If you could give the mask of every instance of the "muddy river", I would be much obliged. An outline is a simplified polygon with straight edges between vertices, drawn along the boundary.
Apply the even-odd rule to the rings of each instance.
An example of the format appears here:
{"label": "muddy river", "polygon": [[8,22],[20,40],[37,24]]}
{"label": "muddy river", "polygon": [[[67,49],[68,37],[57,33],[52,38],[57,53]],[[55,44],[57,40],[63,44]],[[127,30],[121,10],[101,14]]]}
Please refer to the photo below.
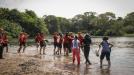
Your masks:
{"label": "muddy river", "polygon": [[17,52],[18,46],[12,45],[9,46],[9,53],[6,53],[4,50],[4,58],[6,59],[0,59],[0,75],[134,75],[134,37],[111,37],[110,39],[109,37],[109,42],[110,42],[115,46],[112,48],[111,57],[111,67],[109,70],[107,67],[107,61],[105,60],[104,59],[103,68],[100,68],[99,59],[99,57],[96,57],[95,52],[98,48],[99,43],[102,41],[102,38],[92,38],[93,43],[91,46],[91,50],[89,56],[90,62],[91,60],[92,65],[86,65],[85,62],[84,55],[82,51],[81,51],[80,55],[81,59],[80,63],[81,62],[80,66],[77,66],[77,63],[73,64],[72,63],[72,55],[70,52],[69,56],[64,56],[63,53],[63,49],[61,55],[53,55],[53,45],[49,44],[46,48],[46,54],[44,55],[40,55],[39,52],[34,45],[27,46],[25,53],[18,54]]}

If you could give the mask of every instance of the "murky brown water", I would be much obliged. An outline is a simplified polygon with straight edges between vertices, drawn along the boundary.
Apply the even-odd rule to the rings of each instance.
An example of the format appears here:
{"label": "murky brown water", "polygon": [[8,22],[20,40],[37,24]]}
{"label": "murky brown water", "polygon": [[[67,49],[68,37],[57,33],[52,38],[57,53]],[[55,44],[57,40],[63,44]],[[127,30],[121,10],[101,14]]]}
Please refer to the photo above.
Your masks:
{"label": "murky brown water", "polygon": [[73,64],[72,63],[72,54],[68,55],[70,56],[58,55],[53,55],[53,47],[52,45],[48,45],[46,49],[46,55],[39,55],[39,51],[37,51],[35,46],[29,46],[26,48],[26,52],[22,54],[16,54],[16,50],[18,49],[18,46],[10,46],[10,53],[4,53],[5,59],[0,60],[0,75],[133,75],[134,71],[134,37],[112,37],[108,40],[115,46],[112,48],[111,59],[112,64],[110,69],[107,69],[107,64],[106,60],[104,60],[104,64],[102,70],[99,66],[99,57],[96,57],[95,52],[98,48],[98,44],[101,42],[101,38],[93,38],[93,45],[91,46],[90,57],[89,55],[90,60],[92,63],[92,65],[87,65],[84,63],[85,61],[83,53],[81,51],[81,65],[77,67],[77,63]]}

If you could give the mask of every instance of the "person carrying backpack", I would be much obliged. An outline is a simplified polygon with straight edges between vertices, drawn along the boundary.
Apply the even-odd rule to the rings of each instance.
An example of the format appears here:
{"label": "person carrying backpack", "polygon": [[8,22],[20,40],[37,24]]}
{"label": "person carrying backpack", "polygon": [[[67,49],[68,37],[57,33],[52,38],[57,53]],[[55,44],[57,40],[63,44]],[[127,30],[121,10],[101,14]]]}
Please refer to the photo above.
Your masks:
{"label": "person carrying backpack", "polygon": [[85,60],[86,65],[87,63],[91,65],[91,63],[88,57],[89,57],[90,47],[91,41],[92,43],[90,35],[87,33],[84,37],[83,43],[84,47],[84,54],[86,61]]}

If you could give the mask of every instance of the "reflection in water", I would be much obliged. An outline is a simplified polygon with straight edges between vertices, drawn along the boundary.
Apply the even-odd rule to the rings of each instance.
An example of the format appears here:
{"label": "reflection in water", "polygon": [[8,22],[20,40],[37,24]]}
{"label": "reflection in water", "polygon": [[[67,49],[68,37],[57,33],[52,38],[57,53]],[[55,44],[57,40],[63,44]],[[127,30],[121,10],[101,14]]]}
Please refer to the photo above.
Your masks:
{"label": "reflection in water", "polygon": [[100,75],[110,75],[110,70],[108,69],[101,69],[101,71]]}
{"label": "reflection in water", "polygon": [[86,65],[84,69],[84,74],[83,75],[89,74],[89,73],[88,69],[89,65]]}
{"label": "reflection in water", "polygon": [[77,75],[80,75],[80,66],[77,66],[75,69]]}

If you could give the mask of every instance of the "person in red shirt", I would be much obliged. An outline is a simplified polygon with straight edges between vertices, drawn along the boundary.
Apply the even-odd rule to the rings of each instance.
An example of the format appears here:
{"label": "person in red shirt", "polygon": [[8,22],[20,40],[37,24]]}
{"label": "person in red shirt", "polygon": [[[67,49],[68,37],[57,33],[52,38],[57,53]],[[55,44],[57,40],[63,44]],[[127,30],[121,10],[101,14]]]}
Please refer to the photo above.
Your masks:
{"label": "person in red shirt", "polygon": [[71,41],[73,41],[74,40],[74,36],[72,32],[70,33]]}
{"label": "person in red shirt", "polygon": [[83,37],[81,32],[78,32],[78,40],[80,41],[80,45],[82,45],[84,37],[83,39]]}
{"label": "person in red shirt", "polygon": [[82,50],[83,52],[83,43],[84,37],[83,37],[81,32],[78,32],[78,39],[80,42],[80,47]]}
{"label": "person in red shirt", "polygon": [[0,30],[0,59],[3,59],[3,41],[4,43],[3,38],[3,33],[4,31],[1,27]]}
{"label": "person in red shirt", "polygon": [[41,54],[43,48],[43,54],[45,54],[45,50],[46,46],[45,39],[44,41],[45,38],[43,33],[40,33],[39,42],[40,40],[40,54]]}
{"label": "person in red shirt", "polygon": [[20,46],[18,50],[18,53],[20,53],[20,51],[22,48],[23,46],[23,54],[24,52],[26,47],[27,37],[28,37],[27,33],[23,32],[21,34],[20,32],[19,39],[19,44]]}
{"label": "person in red shirt", "polygon": [[3,48],[6,47],[6,52],[8,52],[8,40],[6,31],[3,35]]}
{"label": "person in red shirt", "polygon": [[63,38],[61,33],[59,33],[57,37],[57,43],[58,51],[57,49],[56,54],[59,54],[57,55],[61,54],[62,45],[63,41]]}
{"label": "person in red shirt", "polygon": [[69,36],[67,32],[64,37],[63,45],[64,49],[64,55],[67,55],[68,57],[69,49]]}
{"label": "person in red shirt", "polygon": [[74,36],[72,32],[70,32],[69,35],[69,46],[68,49],[70,54],[72,52],[71,48],[73,39],[74,39]]}
{"label": "person in red shirt", "polygon": [[35,40],[37,49],[37,51],[40,44],[40,38],[39,40],[40,36],[40,33],[37,33],[36,37],[35,35]]}
{"label": "person in red shirt", "polygon": [[54,44],[53,42],[54,46],[54,56],[56,52],[55,52],[57,45],[57,34],[59,33],[55,32],[53,36]]}

